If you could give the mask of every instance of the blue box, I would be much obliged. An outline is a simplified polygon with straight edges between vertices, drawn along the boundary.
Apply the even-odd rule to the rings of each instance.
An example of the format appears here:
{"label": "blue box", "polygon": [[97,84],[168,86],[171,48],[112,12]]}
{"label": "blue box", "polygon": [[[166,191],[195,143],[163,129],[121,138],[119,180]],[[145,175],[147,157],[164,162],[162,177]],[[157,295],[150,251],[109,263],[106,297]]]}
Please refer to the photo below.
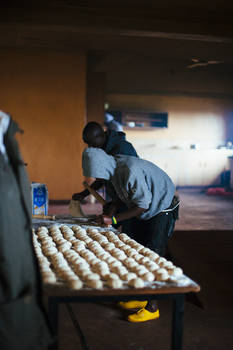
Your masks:
{"label": "blue box", "polygon": [[46,185],[41,183],[32,182],[31,185],[32,206],[32,214],[35,215],[48,215],[48,190]]}

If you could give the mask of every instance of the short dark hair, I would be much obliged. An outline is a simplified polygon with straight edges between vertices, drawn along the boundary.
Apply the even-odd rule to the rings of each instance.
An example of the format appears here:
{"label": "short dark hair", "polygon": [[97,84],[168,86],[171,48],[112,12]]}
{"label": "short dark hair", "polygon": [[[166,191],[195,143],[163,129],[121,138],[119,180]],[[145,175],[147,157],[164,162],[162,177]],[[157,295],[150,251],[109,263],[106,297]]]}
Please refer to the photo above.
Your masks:
{"label": "short dark hair", "polygon": [[82,133],[83,139],[83,141],[88,144],[88,146],[101,148],[104,144],[105,140],[105,135],[104,131],[102,127],[99,123],[93,121],[88,123],[83,130],[83,135]]}

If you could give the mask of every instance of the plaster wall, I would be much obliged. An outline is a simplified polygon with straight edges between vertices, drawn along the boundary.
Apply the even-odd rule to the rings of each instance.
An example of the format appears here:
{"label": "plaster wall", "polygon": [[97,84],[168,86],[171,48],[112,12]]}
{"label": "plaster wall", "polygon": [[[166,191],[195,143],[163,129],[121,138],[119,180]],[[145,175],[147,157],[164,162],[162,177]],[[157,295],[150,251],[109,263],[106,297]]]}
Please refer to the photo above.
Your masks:
{"label": "plaster wall", "polygon": [[[182,97],[176,96],[176,97],[157,95],[108,95],[105,100],[110,104],[110,109],[122,110],[153,111],[159,111],[168,112],[168,128],[156,128],[145,130],[140,130],[124,128],[128,139],[135,147],[139,156],[155,163],[167,172],[177,186],[200,186],[221,185],[222,175],[226,170],[229,170],[229,156],[233,156],[233,149],[217,149],[218,146],[224,146],[228,142],[233,142],[233,101],[213,99]],[[191,145],[196,145],[196,149],[191,149]]]}
{"label": "plaster wall", "polygon": [[66,199],[71,198],[72,193],[77,192],[82,189],[82,179],[81,156],[84,145],[81,136],[81,132],[86,122],[86,57],[84,52],[79,52],[74,54],[62,53],[27,52],[10,51],[0,53],[1,64],[0,69],[1,80],[0,89],[0,109],[9,112],[24,131],[23,135],[17,136],[22,154],[28,170],[30,181],[46,183],[48,187],[50,199]]}
{"label": "plaster wall", "polygon": [[127,94],[123,95],[113,94],[106,95],[106,100],[109,104],[109,109],[119,109],[145,111],[143,110],[168,112],[168,128],[157,128],[146,130],[125,129],[128,139],[134,143],[140,153],[140,148],[150,146],[150,153],[157,149],[189,149],[191,144],[197,144],[202,149],[212,149],[224,144],[229,141],[233,142],[233,100],[198,98],[190,97],[154,95],[131,95]]}
{"label": "plaster wall", "polygon": [[105,75],[102,73],[97,73],[89,72],[87,75],[87,122],[95,121],[101,123],[99,124],[103,124],[104,118],[104,103],[105,93],[104,95],[105,87]]}

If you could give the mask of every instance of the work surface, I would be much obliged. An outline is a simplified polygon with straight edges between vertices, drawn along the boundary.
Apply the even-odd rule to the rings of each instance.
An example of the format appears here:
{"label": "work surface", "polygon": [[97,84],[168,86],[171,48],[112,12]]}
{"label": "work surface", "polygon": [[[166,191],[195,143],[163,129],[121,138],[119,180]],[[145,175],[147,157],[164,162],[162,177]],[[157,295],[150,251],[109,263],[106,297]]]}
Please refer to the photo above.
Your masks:
{"label": "work surface", "polygon": [[[201,288],[188,277],[184,275],[182,270],[169,261],[135,241],[125,234],[89,225],[81,225],[77,222],[67,223],[51,223],[40,222],[34,223],[33,241],[41,272],[44,283],[44,295],[48,297],[49,316],[55,331],[58,332],[59,304],[64,303],[103,301],[116,301],[132,299],[162,299],[167,298],[173,300],[173,307],[171,347],[174,350],[182,350],[182,339],[184,300],[184,294],[190,292],[198,292]],[[53,350],[57,349],[58,344],[54,343],[51,347]],[[68,312],[73,312],[71,308]],[[75,326],[77,321],[73,321]]]}
{"label": "work surface", "polygon": [[[185,302],[184,325],[184,350],[220,350],[231,349],[233,342],[232,326],[233,322],[233,304],[232,297],[233,293],[232,276],[233,260],[232,262],[233,231],[229,229],[229,224],[232,219],[232,204],[226,205],[220,210],[223,200],[216,196],[195,195],[194,190],[190,193],[186,189],[184,193],[179,190],[182,203],[182,208],[186,210],[177,222],[179,231],[175,232],[169,244],[171,254],[177,265],[183,268],[184,272],[202,286],[200,293],[194,294],[204,303],[204,310],[189,302]],[[159,300],[160,317],[158,320],[141,324],[132,324],[126,321],[128,313],[123,311],[114,303],[107,302],[89,303],[80,302],[72,305],[75,314],[79,321],[86,338],[90,350],[101,350],[105,349],[118,350],[137,350],[141,349],[148,350],[168,350],[170,345],[170,329],[171,303],[166,300]],[[66,307],[61,304],[59,322],[60,326],[59,345],[59,350],[74,350],[81,349],[80,342],[73,329]],[[59,211],[50,206],[50,213],[66,213],[64,205]],[[205,216],[209,210],[209,217]],[[203,231],[196,231],[201,227]],[[186,225],[188,229],[184,232]],[[210,231],[211,227],[215,231]],[[154,336],[150,337],[153,332]]]}
{"label": "work surface", "polygon": [[[48,298],[48,308],[50,321],[55,332],[58,336],[57,340],[50,346],[48,350],[57,350],[59,345],[59,330],[58,325],[60,304],[65,303],[76,331],[80,334],[80,330],[70,303],[105,301],[135,300],[168,299],[172,299],[173,303],[171,347],[172,350],[182,350],[182,344],[184,303],[184,294],[193,291],[198,292],[201,288],[188,277],[184,275],[183,270],[155,252],[137,242],[125,233],[114,232],[109,228],[101,228],[96,226],[68,223],[63,222],[50,225],[39,224],[33,231],[33,242],[39,263],[42,279],[44,283],[44,293]],[[87,349],[85,340],[82,345]]]}

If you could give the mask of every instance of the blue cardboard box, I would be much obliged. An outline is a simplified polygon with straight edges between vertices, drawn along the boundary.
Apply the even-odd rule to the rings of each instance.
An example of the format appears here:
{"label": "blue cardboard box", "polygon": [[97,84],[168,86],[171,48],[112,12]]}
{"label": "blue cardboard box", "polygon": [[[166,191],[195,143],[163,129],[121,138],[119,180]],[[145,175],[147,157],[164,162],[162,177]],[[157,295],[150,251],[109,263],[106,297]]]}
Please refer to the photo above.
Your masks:
{"label": "blue cardboard box", "polygon": [[46,185],[41,183],[32,182],[31,185],[32,206],[32,214],[35,215],[48,215],[48,190]]}

